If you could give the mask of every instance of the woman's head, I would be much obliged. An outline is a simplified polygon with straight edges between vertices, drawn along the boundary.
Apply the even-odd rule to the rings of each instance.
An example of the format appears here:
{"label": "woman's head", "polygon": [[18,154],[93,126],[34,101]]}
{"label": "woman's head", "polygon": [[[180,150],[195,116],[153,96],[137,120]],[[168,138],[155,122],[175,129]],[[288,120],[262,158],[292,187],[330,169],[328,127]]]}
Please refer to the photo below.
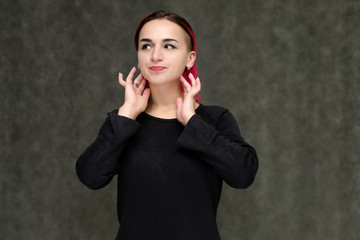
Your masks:
{"label": "woman's head", "polygon": [[[145,78],[149,78],[150,83],[152,77],[157,76],[154,79],[161,81],[161,77],[167,78],[168,76],[179,78],[182,74],[191,85],[188,75],[192,73],[196,79],[197,75],[197,71],[195,63],[196,55],[196,40],[192,29],[188,22],[183,18],[173,13],[166,11],[156,11],[143,18],[139,24],[135,34],[135,47],[138,52],[139,67]],[[152,71],[156,68],[161,71]],[[164,71],[160,70],[164,67]]]}

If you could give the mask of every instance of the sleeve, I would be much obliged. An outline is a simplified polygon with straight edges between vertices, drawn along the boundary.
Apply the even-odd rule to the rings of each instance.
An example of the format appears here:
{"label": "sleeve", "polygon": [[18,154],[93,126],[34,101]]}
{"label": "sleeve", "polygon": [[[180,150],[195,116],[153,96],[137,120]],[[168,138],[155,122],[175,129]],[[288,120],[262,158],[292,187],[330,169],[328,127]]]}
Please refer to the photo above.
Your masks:
{"label": "sleeve", "polygon": [[98,189],[107,185],[118,171],[118,164],[120,155],[127,143],[129,138],[137,131],[141,124],[134,120],[118,115],[116,111],[114,111],[109,113],[107,118],[103,124],[94,142],[81,154],[76,163],[76,172],[81,182],[92,189]]}
{"label": "sleeve", "polygon": [[178,140],[177,144],[181,147],[197,152],[203,160],[215,168],[217,172],[229,186],[236,188],[246,188],[250,186],[254,180],[258,167],[258,159],[255,149],[247,143],[246,143],[241,134],[237,124],[234,118],[230,112],[227,109],[219,118],[214,126],[204,121],[202,117],[198,114],[195,114],[188,122]]}

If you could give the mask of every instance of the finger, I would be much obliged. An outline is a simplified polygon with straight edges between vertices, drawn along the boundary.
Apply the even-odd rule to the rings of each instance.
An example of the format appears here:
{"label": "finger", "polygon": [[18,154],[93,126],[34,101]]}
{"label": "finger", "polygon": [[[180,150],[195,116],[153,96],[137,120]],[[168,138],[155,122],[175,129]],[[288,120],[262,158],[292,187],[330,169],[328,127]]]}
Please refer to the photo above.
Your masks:
{"label": "finger", "polygon": [[182,75],[180,78],[180,82],[181,81],[184,91],[185,92],[190,92],[191,90],[191,86]]}
{"label": "finger", "polygon": [[140,91],[138,91],[139,83],[135,81],[133,83],[134,88],[135,86],[135,91],[138,92]]}
{"label": "finger", "polygon": [[126,80],[127,83],[132,84],[132,80],[136,71],[136,69],[137,68],[133,67],[127,77]]}
{"label": "finger", "polygon": [[180,116],[182,107],[183,101],[181,97],[178,97],[176,101],[177,109],[177,116]]}
{"label": "finger", "polygon": [[126,82],[123,80],[123,74],[119,72],[118,78],[119,84],[123,87],[125,87]]}
{"label": "finger", "polygon": [[142,74],[140,72],[139,74],[134,81],[133,84],[135,87],[139,87],[139,85],[140,85],[143,78]]}
{"label": "finger", "polygon": [[139,86],[138,87],[139,93],[141,94],[144,90],[146,86],[147,81],[144,77],[141,81]]}
{"label": "finger", "polygon": [[195,87],[196,83],[196,82],[194,77],[192,73],[189,73],[189,78],[191,82],[191,85],[194,89],[196,86]]}
{"label": "finger", "polygon": [[144,100],[148,101],[150,94],[151,93],[150,88],[147,88],[143,91],[142,96],[146,99]]}
{"label": "finger", "polygon": [[196,81],[196,86],[194,90],[196,93],[196,94],[200,92],[201,90],[201,83],[199,78],[197,76]]}

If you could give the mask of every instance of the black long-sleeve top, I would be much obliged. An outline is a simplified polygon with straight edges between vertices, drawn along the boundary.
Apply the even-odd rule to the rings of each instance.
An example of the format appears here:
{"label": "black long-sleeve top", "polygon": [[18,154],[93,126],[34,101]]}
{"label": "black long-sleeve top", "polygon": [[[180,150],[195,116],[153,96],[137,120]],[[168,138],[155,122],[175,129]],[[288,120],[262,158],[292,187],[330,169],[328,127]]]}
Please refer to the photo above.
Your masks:
{"label": "black long-sleeve top", "polygon": [[236,188],[247,188],[254,180],[258,166],[258,161],[256,153],[253,147],[246,143],[240,133],[237,123],[229,111],[220,107],[201,105],[196,110],[196,114],[191,118],[185,127],[175,119],[160,119],[141,112],[135,121],[118,115],[116,111],[110,112],[94,142],[82,153],[76,164],[76,169],[79,179],[91,189],[98,189],[108,184],[114,176],[118,175],[118,216],[120,225],[117,239],[130,240],[144,239],[169,240],[200,239],[205,240],[220,239],[216,223],[216,213],[221,194],[223,180],[229,185]]}

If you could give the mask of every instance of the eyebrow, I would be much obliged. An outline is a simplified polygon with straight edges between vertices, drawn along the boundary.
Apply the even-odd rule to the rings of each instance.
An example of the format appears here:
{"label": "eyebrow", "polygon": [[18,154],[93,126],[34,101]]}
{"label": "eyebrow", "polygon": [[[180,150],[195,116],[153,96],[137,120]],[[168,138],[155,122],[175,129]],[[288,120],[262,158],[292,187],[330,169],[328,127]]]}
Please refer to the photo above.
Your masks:
{"label": "eyebrow", "polygon": [[[170,42],[174,41],[174,42],[178,43],[178,41],[174,39],[168,38],[164,39],[163,38],[162,42]],[[152,40],[147,38],[144,38],[139,41],[141,42],[152,42]]]}

